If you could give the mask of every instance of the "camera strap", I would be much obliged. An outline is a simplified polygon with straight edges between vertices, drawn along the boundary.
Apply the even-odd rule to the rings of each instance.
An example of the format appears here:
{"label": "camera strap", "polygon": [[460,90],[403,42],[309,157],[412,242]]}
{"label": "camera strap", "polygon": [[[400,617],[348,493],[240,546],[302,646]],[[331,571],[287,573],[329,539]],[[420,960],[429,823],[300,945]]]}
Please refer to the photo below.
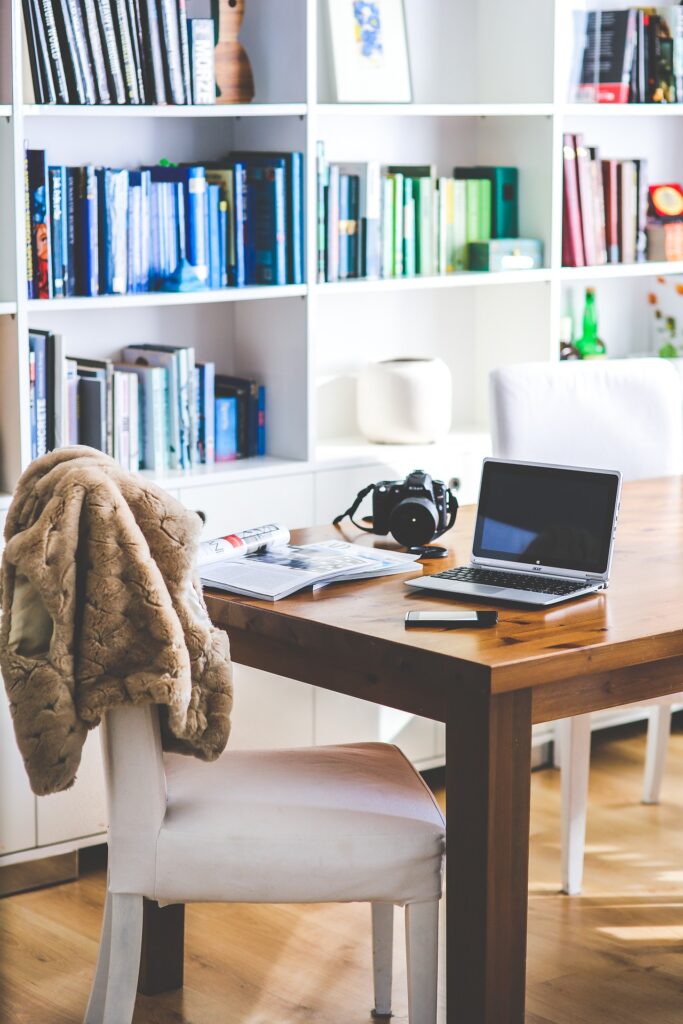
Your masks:
{"label": "camera strap", "polygon": [[373,532],[373,527],[362,525],[354,520],[354,516],[363,500],[374,488],[375,484],[371,484],[359,492],[351,506],[344,512],[336,517],[333,521],[334,526],[338,525],[342,520],[348,516],[353,524],[359,529],[365,532]]}

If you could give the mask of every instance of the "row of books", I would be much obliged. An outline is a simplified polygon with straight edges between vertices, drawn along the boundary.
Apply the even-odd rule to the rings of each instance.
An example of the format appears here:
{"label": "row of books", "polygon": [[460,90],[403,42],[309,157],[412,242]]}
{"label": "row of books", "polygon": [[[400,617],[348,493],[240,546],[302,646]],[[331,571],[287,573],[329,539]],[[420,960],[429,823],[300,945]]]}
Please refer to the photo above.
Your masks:
{"label": "row of books", "polygon": [[74,167],[48,164],[46,150],[27,148],[25,162],[27,218],[26,258],[29,298],[41,299],[79,295],[121,294],[154,291],[188,291],[260,284],[278,285],[303,283],[303,162],[301,153],[236,152],[215,165],[174,165],[166,161],[158,166],[131,170],[88,166]]}
{"label": "row of books", "polygon": [[83,443],[113,456],[128,470],[149,469],[157,472],[188,468],[266,454],[266,388],[252,379],[216,374],[214,363],[196,363],[194,348],[187,346],[134,345],[123,349],[120,361],[67,356],[62,334],[32,329],[29,333],[29,359],[31,451],[33,459],[59,446]]}
{"label": "row of books", "polygon": [[518,233],[518,170],[513,167],[455,167],[452,177],[438,177],[434,165],[381,165],[376,161],[361,163],[329,163],[325,158],[324,145],[318,142],[317,161],[317,275],[319,281],[335,281],[350,278],[368,278],[444,274],[471,268],[471,245],[498,238],[515,239]]}
{"label": "row of books", "polygon": [[43,104],[203,104],[216,102],[214,67],[214,29],[210,0],[23,0],[23,8],[26,50],[35,102]]}
{"label": "row of books", "polygon": [[600,11],[575,11],[575,49],[571,83],[573,100],[577,102],[620,103],[664,103],[683,102],[683,5]]}
{"label": "row of books", "polygon": [[586,146],[582,134],[564,133],[563,140],[564,180],[563,185],[563,236],[562,257],[564,266],[576,267],[614,263],[632,263],[647,259],[647,220],[648,200],[647,167],[645,159],[623,160],[601,159],[597,147]]}

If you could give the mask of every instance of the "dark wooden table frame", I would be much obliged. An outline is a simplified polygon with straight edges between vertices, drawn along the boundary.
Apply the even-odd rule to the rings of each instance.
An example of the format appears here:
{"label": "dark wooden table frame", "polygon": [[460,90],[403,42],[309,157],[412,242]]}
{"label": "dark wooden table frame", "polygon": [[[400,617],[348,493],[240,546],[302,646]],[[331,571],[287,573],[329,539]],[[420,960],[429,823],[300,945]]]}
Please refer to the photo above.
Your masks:
{"label": "dark wooden table frame", "polygon": [[[660,615],[652,608],[658,627],[638,631],[632,602],[648,600],[642,583],[628,592],[630,575],[638,576],[639,560],[633,555],[616,591],[544,621],[544,613],[511,611],[496,636],[474,638],[465,653],[443,634],[421,644],[395,624],[405,607],[406,593],[399,580],[384,580],[348,588],[345,601],[333,598],[329,609],[310,596],[271,606],[225,595],[206,594],[212,620],[229,632],[234,661],[446,723],[447,848],[447,1024],[524,1024],[527,927],[531,725],[680,691],[683,679],[683,600],[676,612],[670,607],[674,570],[683,578],[683,506],[679,479],[627,486],[624,497],[641,498],[651,488],[661,487],[681,538],[674,563],[660,573]],[[166,912],[149,903],[145,917],[147,957],[141,975],[146,993],[182,985],[182,911],[170,922]],[[372,606],[374,625],[366,632],[358,625],[358,602]],[[317,539],[328,531],[303,531],[298,540]],[[161,961],[177,965],[163,976]],[[153,936],[160,928],[165,933],[162,946]],[[635,527],[640,505],[633,500]]]}

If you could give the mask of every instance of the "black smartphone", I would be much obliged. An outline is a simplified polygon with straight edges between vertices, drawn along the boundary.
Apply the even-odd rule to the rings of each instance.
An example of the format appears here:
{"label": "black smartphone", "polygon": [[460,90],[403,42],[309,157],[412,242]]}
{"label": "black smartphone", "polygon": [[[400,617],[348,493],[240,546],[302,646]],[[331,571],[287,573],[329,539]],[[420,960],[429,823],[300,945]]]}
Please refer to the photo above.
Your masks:
{"label": "black smartphone", "polygon": [[495,626],[498,621],[498,611],[443,611],[408,611],[405,616],[405,628],[483,628]]}

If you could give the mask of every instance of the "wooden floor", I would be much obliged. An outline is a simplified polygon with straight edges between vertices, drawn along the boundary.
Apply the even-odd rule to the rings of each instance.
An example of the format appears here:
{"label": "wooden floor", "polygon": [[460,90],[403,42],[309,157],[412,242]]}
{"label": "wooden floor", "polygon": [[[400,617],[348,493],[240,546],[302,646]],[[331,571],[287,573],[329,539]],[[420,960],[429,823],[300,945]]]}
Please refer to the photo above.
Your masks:
{"label": "wooden floor", "polygon": [[[662,805],[648,808],[639,803],[645,736],[633,729],[615,738],[594,740],[584,896],[571,898],[559,895],[559,773],[549,769],[533,775],[527,1024],[680,1024],[683,1020],[683,731],[672,737]],[[363,905],[306,907],[197,905],[187,908],[186,983],[183,991],[156,998],[138,997],[134,1021],[141,1024],[367,1024],[371,995],[369,909]],[[0,1021],[10,1024],[64,1024],[81,1021],[95,964],[105,879],[102,867],[87,870],[79,881],[0,901]],[[402,923],[397,911],[395,1024],[407,1022]]]}

